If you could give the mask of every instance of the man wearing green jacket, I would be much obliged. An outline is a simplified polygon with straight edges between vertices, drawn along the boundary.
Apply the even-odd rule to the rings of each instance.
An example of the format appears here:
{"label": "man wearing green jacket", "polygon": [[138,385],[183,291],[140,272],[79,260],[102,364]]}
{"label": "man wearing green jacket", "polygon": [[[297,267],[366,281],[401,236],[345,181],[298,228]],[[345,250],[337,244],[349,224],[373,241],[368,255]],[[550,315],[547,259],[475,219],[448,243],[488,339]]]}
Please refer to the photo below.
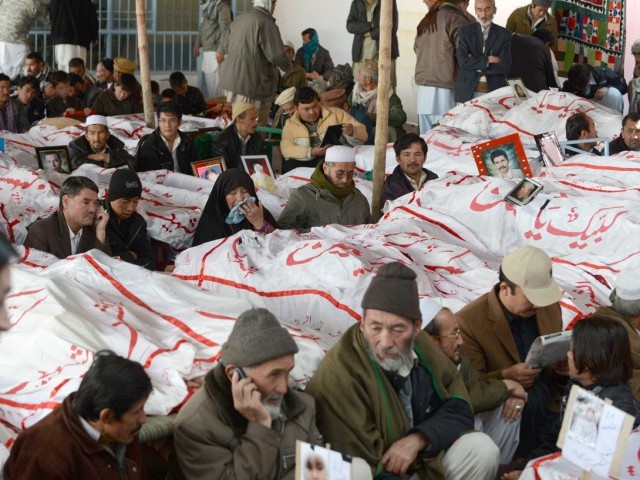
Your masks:
{"label": "man wearing green jacket", "polygon": [[332,448],[346,454],[361,457],[369,463],[375,480],[394,480],[416,476],[420,479],[470,479],[479,480],[495,478],[499,460],[499,450],[486,434],[476,432],[464,434],[473,428],[473,415],[467,390],[458,371],[421,328],[421,316],[415,272],[397,261],[381,266],[365,293],[362,302],[364,316],[360,323],[349,328],[338,342],[326,355],[306,390],[316,399],[318,428]]}

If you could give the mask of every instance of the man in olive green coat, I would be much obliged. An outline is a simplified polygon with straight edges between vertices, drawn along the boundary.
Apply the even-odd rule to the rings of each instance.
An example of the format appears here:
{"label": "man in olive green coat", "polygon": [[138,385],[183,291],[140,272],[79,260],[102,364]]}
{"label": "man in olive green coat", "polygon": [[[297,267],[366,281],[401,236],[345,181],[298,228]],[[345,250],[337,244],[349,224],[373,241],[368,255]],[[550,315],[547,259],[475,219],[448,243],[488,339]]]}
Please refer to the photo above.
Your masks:
{"label": "man in olive green coat", "polygon": [[420,479],[463,479],[486,480],[495,478],[499,460],[499,450],[485,434],[477,432],[463,434],[473,428],[473,416],[467,391],[457,370],[422,329],[416,275],[410,268],[397,261],[381,266],[363,297],[364,319],[348,329],[339,341],[326,355],[306,390],[316,398],[318,427],[334,450],[362,458],[369,463],[376,480],[398,479],[415,475]]}

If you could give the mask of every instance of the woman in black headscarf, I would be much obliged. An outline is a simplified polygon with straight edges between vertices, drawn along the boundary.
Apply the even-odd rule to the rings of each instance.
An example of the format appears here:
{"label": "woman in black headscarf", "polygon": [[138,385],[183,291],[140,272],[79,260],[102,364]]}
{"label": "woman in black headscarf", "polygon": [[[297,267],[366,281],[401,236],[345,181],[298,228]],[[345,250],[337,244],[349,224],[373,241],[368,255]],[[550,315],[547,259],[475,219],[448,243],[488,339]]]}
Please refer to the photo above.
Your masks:
{"label": "woman in black headscarf", "polygon": [[[240,169],[233,168],[223,172],[216,181],[196,228],[192,245],[196,246],[206,242],[226,237],[234,234],[241,230],[249,229],[264,234],[269,234],[277,228],[277,224],[271,213],[258,202],[253,182],[249,174]],[[256,201],[244,201],[252,196]]]}

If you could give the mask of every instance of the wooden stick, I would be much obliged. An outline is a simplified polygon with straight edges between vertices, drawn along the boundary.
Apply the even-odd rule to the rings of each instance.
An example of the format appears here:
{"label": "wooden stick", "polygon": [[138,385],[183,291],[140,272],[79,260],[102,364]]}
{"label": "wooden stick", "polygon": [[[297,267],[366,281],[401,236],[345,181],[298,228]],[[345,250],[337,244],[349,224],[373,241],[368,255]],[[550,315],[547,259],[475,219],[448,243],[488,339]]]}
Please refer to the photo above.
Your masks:
{"label": "wooden stick", "polygon": [[146,15],[145,0],[136,0],[136,13],[137,23],[138,41],[139,59],[141,75],[141,82],[143,97],[143,103],[146,126],[155,130],[155,120],[154,109],[151,90],[151,80],[149,59],[148,52],[148,42],[146,22]]}
{"label": "wooden stick", "polygon": [[393,0],[381,0],[378,72],[378,88],[376,112],[375,145],[373,176],[372,217],[375,222],[381,217],[381,200],[382,188],[385,178],[386,156],[386,148],[388,136],[389,93],[391,86],[391,69],[392,65],[391,54],[391,39],[393,20]]}

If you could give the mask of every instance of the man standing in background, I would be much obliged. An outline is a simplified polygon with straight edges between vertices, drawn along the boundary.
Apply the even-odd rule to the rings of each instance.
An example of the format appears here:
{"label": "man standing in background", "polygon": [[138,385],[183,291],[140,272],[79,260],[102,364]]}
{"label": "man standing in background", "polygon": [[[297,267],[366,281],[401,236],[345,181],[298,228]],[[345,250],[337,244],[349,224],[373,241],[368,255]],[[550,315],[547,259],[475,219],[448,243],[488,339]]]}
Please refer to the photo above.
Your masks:
{"label": "man standing in background", "polygon": [[279,75],[277,67],[287,70],[291,62],[285,53],[282,39],[273,14],[276,4],[275,0],[253,0],[253,9],[241,15],[231,24],[229,36],[228,49],[225,66],[220,73],[220,87],[226,91],[227,101],[233,104],[240,102],[255,104],[259,115],[259,125],[267,125],[269,111],[275,97]]}
{"label": "man standing in background", "polygon": [[58,70],[68,71],[68,63],[73,58],[80,58],[87,64],[87,47],[98,45],[98,21],[94,3],[90,0],[50,0],[49,9],[51,24],[51,41],[54,46],[54,52]]}
{"label": "man standing in background", "polygon": [[41,0],[3,0],[0,4],[2,8],[2,14],[0,18],[0,73],[4,73],[13,80],[19,75],[29,50],[28,41],[28,34],[38,18],[46,14],[46,2]]}
{"label": "man standing in background", "polygon": [[207,98],[219,96],[223,93],[219,88],[219,72],[226,53],[230,25],[232,20],[231,6],[229,0],[200,0],[200,8],[201,12],[199,30],[193,50],[195,57],[199,56],[202,50],[202,61],[201,68],[204,79],[200,81],[200,87]]}

